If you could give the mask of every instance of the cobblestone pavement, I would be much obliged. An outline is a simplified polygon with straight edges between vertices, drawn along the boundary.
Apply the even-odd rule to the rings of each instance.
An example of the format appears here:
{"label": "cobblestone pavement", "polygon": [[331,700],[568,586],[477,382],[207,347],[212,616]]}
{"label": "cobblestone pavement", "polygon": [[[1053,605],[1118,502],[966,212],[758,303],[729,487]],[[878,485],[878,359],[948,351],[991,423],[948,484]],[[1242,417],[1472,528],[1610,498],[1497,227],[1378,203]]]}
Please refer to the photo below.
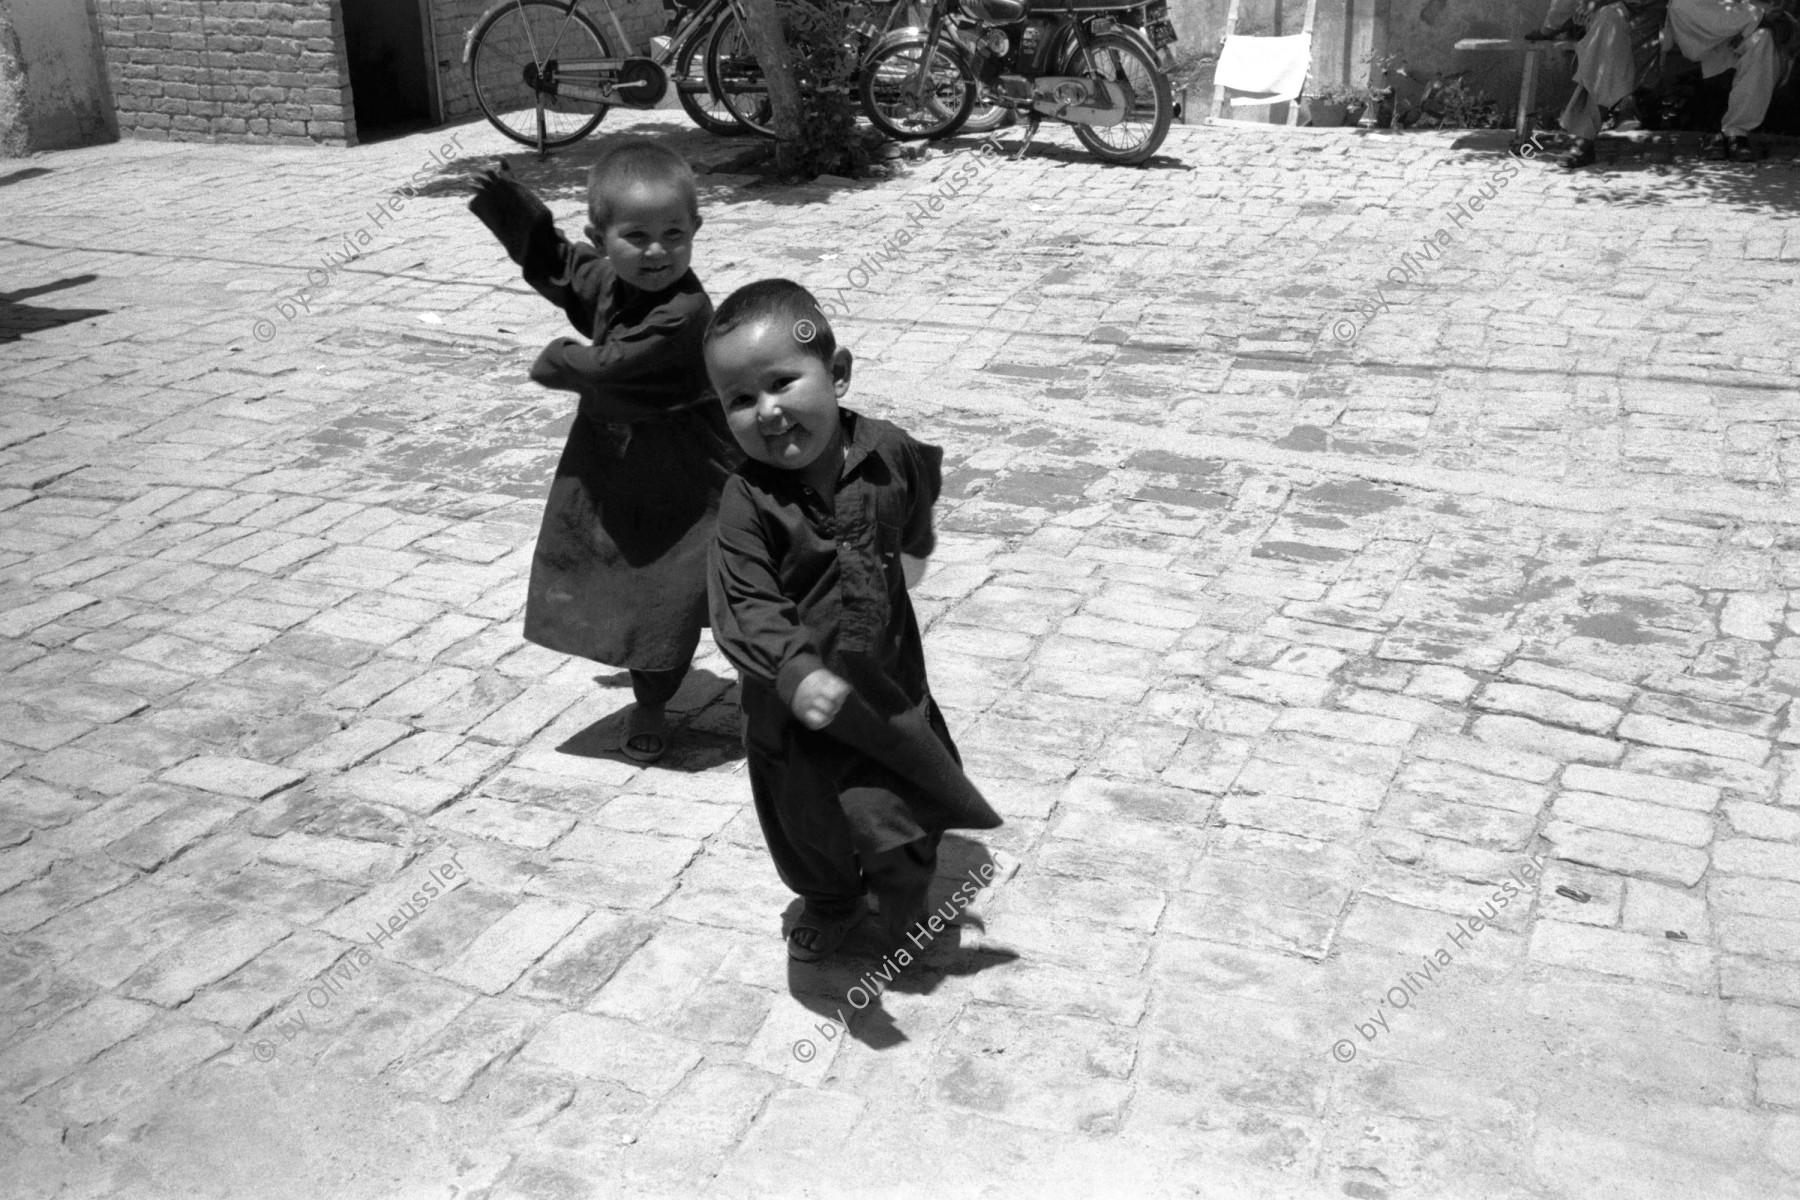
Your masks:
{"label": "cobblestone pavement", "polygon": [[[0,667],[0,1151],[13,1196],[190,1197],[964,1196],[1773,1197],[1800,1193],[1800,729],[1788,712],[1800,679],[1800,303],[1800,178],[1790,152],[1753,167],[1668,163],[1629,143],[1597,174],[1505,159],[1502,139],[1177,129],[1155,170],[1103,170],[1055,133],[1023,163],[937,156],[882,184],[784,189],[707,174],[698,269],[714,295],[768,273],[814,284],[860,360],[852,401],[947,447],[942,549],[919,595],[933,677],[954,731],[1007,826],[947,844],[942,890],[992,874],[947,950],[883,983],[872,948],[818,969],[789,967],[778,932],[789,898],[761,849],[736,746],[731,670],[710,647],[682,695],[679,751],[649,770],[615,754],[625,677],[525,645],[518,630],[532,537],[570,404],[523,378],[556,323],[462,206],[462,182],[497,137],[475,125],[348,151],[131,143],[37,159],[0,178]],[[589,147],[521,170],[573,223]],[[655,113],[638,118],[707,162],[738,151]],[[419,171],[424,194],[377,218],[371,208]]]}

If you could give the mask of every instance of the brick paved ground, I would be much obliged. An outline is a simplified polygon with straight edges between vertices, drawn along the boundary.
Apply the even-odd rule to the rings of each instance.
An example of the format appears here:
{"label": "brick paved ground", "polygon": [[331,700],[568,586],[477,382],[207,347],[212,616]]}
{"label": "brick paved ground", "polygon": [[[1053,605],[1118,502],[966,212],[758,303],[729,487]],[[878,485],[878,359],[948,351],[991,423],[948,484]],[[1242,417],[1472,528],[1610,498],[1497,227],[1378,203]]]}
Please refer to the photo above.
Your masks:
{"label": "brick paved ground", "polygon": [[[730,668],[710,649],[676,705],[689,716],[678,754],[644,771],[614,755],[624,678],[520,642],[524,570],[569,403],[525,383],[524,366],[557,325],[461,206],[462,162],[433,163],[442,134],[347,151],[128,144],[38,159],[0,180],[0,446],[0,1096],[0,1154],[18,1196],[1120,1195],[1578,1198],[1794,1195],[1800,1183],[1800,729],[1787,710],[1800,681],[1796,163],[1672,167],[1630,145],[1604,174],[1508,165],[1494,141],[1177,129],[1156,171],[1101,170],[1062,136],[925,213],[897,259],[867,262],[951,163],[941,156],[881,185],[786,190],[710,175],[698,268],[714,294],[771,272],[845,292],[840,333],[860,358],[853,401],[947,447],[942,550],[919,595],[933,677],[961,744],[1008,826],[949,846],[944,880],[993,869],[955,952],[914,967],[860,1012],[871,956],[793,969],[778,937],[787,898],[761,850],[735,745]],[[519,168],[574,215],[583,154]],[[370,205],[422,167],[428,194],[375,225]],[[365,254],[346,268],[307,270],[361,229]],[[1445,211],[1487,184],[1497,197],[1458,226]],[[737,148],[685,130],[681,145],[716,162]],[[459,150],[495,151],[490,131],[465,127]]]}

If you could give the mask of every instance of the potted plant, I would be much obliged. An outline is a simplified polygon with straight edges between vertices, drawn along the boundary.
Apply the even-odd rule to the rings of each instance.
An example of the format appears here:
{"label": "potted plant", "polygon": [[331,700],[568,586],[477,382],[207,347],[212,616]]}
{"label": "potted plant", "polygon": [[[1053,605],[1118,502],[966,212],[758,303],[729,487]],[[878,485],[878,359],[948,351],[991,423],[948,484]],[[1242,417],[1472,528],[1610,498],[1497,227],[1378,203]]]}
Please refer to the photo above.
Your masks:
{"label": "potted plant", "polygon": [[1350,116],[1350,107],[1358,99],[1360,90],[1336,85],[1326,85],[1305,100],[1308,124],[1318,127],[1337,127],[1352,123],[1354,118]]}
{"label": "potted plant", "polygon": [[[1362,60],[1369,64],[1369,86],[1363,89],[1365,106],[1357,124],[1365,128],[1398,128],[1397,115],[1403,107],[1400,98],[1403,88],[1410,96],[1417,87],[1401,55],[1378,55],[1372,51]],[[1376,86],[1384,81],[1387,86]]]}

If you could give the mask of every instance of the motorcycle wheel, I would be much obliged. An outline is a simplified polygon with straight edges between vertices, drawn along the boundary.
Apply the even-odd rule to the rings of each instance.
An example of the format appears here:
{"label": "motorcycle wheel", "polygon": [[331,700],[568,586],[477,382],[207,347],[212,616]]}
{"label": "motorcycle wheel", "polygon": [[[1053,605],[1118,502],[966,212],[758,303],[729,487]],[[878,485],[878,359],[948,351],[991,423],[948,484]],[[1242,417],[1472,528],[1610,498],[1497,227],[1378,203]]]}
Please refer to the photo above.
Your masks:
{"label": "motorcycle wheel", "polygon": [[[680,104],[692,121],[702,129],[720,136],[739,136],[746,132],[716,92],[712,91],[705,70],[706,54],[717,20],[690,34],[672,57],[671,71]],[[707,85],[705,91],[689,91],[682,85],[689,82]]]}
{"label": "motorcycle wheel", "polygon": [[903,39],[878,47],[860,66],[859,96],[870,121],[887,136],[901,141],[943,137],[965,127],[976,100],[976,86],[962,58],[941,41],[926,64],[926,38]]}
{"label": "motorcycle wheel", "polygon": [[1136,40],[1114,32],[1089,38],[1087,59],[1079,47],[1074,48],[1063,65],[1064,74],[1096,78],[1126,91],[1127,118],[1117,125],[1100,127],[1073,124],[1075,134],[1091,154],[1105,162],[1123,165],[1139,165],[1153,156],[1165,140],[1173,118],[1173,100],[1168,78],[1152,55]]}

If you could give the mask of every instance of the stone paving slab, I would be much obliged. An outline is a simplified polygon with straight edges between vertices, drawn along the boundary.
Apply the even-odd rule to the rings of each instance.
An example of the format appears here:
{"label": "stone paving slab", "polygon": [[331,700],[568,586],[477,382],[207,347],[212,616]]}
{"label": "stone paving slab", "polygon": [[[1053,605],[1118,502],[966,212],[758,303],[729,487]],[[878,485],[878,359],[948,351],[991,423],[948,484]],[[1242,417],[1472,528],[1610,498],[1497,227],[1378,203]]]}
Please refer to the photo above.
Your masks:
{"label": "stone paving slab", "polygon": [[[696,267],[714,295],[771,273],[812,285],[859,360],[852,401],[946,447],[941,549],[916,597],[939,701],[1006,827],[945,842],[941,892],[984,879],[950,943],[896,974],[869,936],[816,967],[787,963],[778,924],[787,905],[747,804],[730,666],[708,645],[674,706],[685,726],[669,758],[646,770],[616,754],[625,677],[524,644],[518,630],[533,535],[569,408],[524,377],[555,323],[462,205],[478,157],[507,149],[481,126],[348,151],[130,143],[45,157],[48,173],[0,187],[0,444],[0,937],[0,1141],[23,1196],[927,1196],[1782,1197],[1800,1184],[1800,600],[1794,489],[1800,344],[1791,319],[1800,178],[1789,150],[1757,166],[1696,164],[1629,141],[1581,176],[1507,158],[1493,134],[1315,135],[1179,126],[1150,170],[1104,170],[1054,130],[1019,163],[954,143],[890,181],[785,188],[708,172]],[[576,229],[589,146],[514,167]],[[663,113],[613,115],[713,165],[739,152]],[[398,212],[369,214],[454,133],[456,154]]]}

